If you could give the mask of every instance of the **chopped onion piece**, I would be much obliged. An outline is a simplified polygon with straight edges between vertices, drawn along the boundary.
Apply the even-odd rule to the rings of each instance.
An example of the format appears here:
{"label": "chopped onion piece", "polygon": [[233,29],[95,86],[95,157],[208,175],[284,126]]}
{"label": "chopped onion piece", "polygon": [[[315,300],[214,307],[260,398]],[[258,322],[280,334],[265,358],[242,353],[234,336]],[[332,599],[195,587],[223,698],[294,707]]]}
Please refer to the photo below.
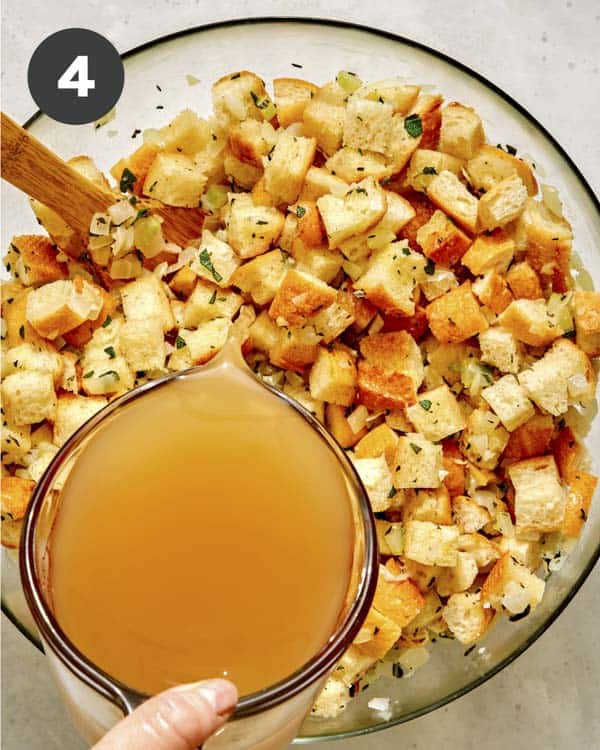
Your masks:
{"label": "chopped onion piece", "polygon": [[108,208],[108,213],[110,217],[112,224],[116,226],[119,226],[129,219],[133,219],[136,215],[136,211],[132,205],[130,204],[128,200],[122,200],[117,202]]}
{"label": "chopped onion piece", "polygon": [[348,416],[347,421],[353,433],[355,434],[361,431],[366,425],[369,414],[367,409],[364,405],[360,405]]}

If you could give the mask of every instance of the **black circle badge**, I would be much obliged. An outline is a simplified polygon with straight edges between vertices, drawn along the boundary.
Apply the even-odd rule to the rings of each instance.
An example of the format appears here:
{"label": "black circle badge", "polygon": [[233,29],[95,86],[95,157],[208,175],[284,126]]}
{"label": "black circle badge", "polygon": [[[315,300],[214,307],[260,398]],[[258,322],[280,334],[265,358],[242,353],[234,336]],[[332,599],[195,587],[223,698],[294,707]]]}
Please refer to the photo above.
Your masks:
{"label": "black circle badge", "polygon": [[35,50],[28,67],[28,84],[32,97],[43,112],[57,121],[68,124],[83,124],[92,122],[102,117],[112,109],[120,97],[124,83],[124,70],[121,58],[117,50],[105,37],[91,30],[80,28],[70,28],[55,33],[46,38]]}

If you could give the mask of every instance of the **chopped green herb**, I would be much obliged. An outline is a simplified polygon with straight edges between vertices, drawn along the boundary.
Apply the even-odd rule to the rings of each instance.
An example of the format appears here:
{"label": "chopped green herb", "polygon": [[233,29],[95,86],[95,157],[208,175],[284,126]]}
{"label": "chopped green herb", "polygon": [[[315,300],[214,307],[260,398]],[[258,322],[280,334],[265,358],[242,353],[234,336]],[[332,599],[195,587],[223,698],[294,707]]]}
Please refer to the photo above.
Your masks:
{"label": "chopped green herb", "polygon": [[306,213],[306,209],[302,206],[297,206],[296,210],[296,214],[298,218],[302,218]]}
{"label": "chopped green herb", "polygon": [[103,323],[102,322],[102,327],[104,328],[108,327],[111,323],[112,321],[112,317],[109,315],[107,315]]}
{"label": "chopped green herb", "polygon": [[403,255],[408,256],[410,255],[410,248],[406,247],[403,247],[402,250]]}
{"label": "chopped green herb", "polygon": [[431,401],[427,399],[422,399],[424,400],[419,401],[420,406],[426,411],[428,411],[431,409],[432,403]]}
{"label": "chopped green herb", "polygon": [[572,339],[575,338],[576,334],[576,332],[574,329],[566,331],[563,335],[565,339],[566,338]]}
{"label": "chopped green herb", "polygon": [[472,644],[464,653],[464,655],[465,657],[472,653],[476,647],[478,645],[476,644]]}
{"label": "chopped green herb", "polygon": [[421,117],[417,114],[412,114],[405,118],[404,122],[404,126],[406,131],[411,137],[416,138],[422,135],[423,129]]}
{"label": "chopped green herb", "polygon": [[436,175],[438,174],[436,168],[432,166],[427,166],[422,170],[422,174],[429,175]]}
{"label": "chopped green herb", "polygon": [[132,206],[134,206],[138,203],[138,199],[137,196],[133,195],[132,195],[129,197],[129,201]]}
{"label": "chopped green herb", "polygon": [[507,492],[508,488],[508,483],[504,481],[503,481],[498,484],[498,489],[499,487],[500,491],[504,493]]}
{"label": "chopped green herb", "polygon": [[520,620],[528,616],[531,610],[531,607],[529,603],[522,612],[513,615],[508,618],[510,622],[515,622]]}
{"label": "chopped green herb", "polygon": [[435,272],[435,263],[430,259],[429,258],[424,268],[424,270],[426,274],[432,276]]}
{"label": "chopped green herb", "polygon": [[209,253],[206,248],[200,252],[199,258],[201,265],[206,268],[217,282],[222,281],[223,277],[214,267]]}
{"label": "chopped green herb", "polygon": [[234,80],[240,78],[241,74],[242,73],[238,72],[230,76],[230,80]]}
{"label": "chopped green herb", "polygon": [[388,494],[388,498],[393,498],[397,493],[397,491],[395,487],[392,487],[389,492]]}
{"label": "chopped green herb", "polygon": [[143,208],[137,211],[136,219],[138,219],[147,216],[149,212],[149,208]]}
{"label": "chopped green herb", "polygon": [[217,290],[215,289],[212,294],[209,300],[209,304],[212,305],[215,303],[217,295]]}
{"label": "chopped green herb", "polygon": [[119,185],[120,191],[124,193],[131,189],[133,185],[137,180],[136,175],[131,172],[126,166],[122,173]]}
{"label": "chopped green herb", "polygon": [[115,350],[113,346],[109,346],[105,348],[104,347],[104,352],[108,355],[110,359],[112,359],[116,358],[116,355]]}
{"label": "chopped green herb", "polygon": [[186,342],[185,341],[182,337],[178,335],[175,344],[177,349],[180,349],[185,347],[186,346]]}
{"label": "chopped green herb", "polygon": [[120,380],[120,377],[118,373],[114,370],[109,370],[100,374],[99,377],[103,377],[110,376],[117,380]]}
{"label": "chopped green herb", "polygon": [[417,445],[418,444],[410,443],[410,446],[414,453],[417,454],[421,452],[422,451],[422,447]]}
{"label": "chopped green herb", "polygon": [[83,378],[86,379],[93,377],[94,373],[94,371],[92,370],[90,371],[89,371],[83,375]]}
{"label": "chopped green herb", "polygon": [[24,339],[25,337],[25,329],[24,325],[21,325],[19,328],[19,334],[21,339]]}

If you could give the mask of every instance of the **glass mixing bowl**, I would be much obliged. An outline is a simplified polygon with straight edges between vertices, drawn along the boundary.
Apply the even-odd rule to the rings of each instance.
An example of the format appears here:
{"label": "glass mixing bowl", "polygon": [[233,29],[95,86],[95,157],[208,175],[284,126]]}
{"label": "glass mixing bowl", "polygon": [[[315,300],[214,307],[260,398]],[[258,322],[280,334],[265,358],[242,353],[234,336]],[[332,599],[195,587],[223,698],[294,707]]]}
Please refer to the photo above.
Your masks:
{"label": "glass mixing bowl", "polygon": [[[257,19],[204,26],[152,41],[125,55],[126,81],[115,119],[96,130],[92,125],[64,126],[38,113],[27,125],[39,139],[64,157],[87,153],[104,170],[139,145],[141,136],[132,141],[134,130],[162,126],[183,108],[190,107],[202,114],[210,110],[210,84],[225,73],[243,69],[254,70],[268,82],[276,76],[303,77],[321,84],[333,78],[340,69],[351,70],[369,81],[399,76],[438,88],[449,101],[457,100],[473,106],[482,116],[489,141],[511,144],[535,162],[539,181],[558,188],[566,216],[574,227],[576,255],[598,289],[600,281],[600,206],[587,182],[557,141],[521,106],[481,76],[437,51],[388,33],[336,22],[295,19]],[[329,721],[308,717],[296,742],[302,743],[360,734],[389,727],[433,710],[476,687],[511,662],[542,634],[576,593],[600,555],[600,503],[596,498],[580,538],[562,568],[549,579],[543,601],[530,616],[517,622],[502,621],[471,651],[455,641],[439,640],[430,648],[431,659],[409,679],[383,679],[357,697],[342,715]],[[2,605],[5,613],[36,646],[41,646],[23,599],[13,554],[3,549]],[[36,230],[36,223],[24,197],[8,186],[3,186],[4,216],[2,239],[5,248],[12,234]],[[600,420],[594,421],[585,441],[592,458],[593,471],[600,474]],[[373,697],[391,697],[391,718],[385,720],[366,704]],[[188,74],[200,80],[198,85],[188,85]]]}

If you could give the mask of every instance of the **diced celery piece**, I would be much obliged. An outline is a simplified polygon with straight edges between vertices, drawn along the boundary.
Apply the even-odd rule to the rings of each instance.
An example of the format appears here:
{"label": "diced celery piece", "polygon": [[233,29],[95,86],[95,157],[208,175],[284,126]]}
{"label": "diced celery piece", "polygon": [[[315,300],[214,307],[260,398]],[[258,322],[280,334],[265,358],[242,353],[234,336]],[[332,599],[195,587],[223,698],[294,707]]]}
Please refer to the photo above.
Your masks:
{"label": "diced celery piece", "polygon": [[134,241],[135,247],[139,249],[145,257],[153,257],[159,253],[164,249],[165,242],[162,233],[161,221],[157,216],[151,215],[150,216],[142,217],[137,220],[134,225]]}
{"label": "diced celery piece", "polygon": [[224,206],[228,200],[228,187],[223,185],[215,184],[209,186],[206,192],[202,198],[202,207],[212,213],[214,213]]}
{"label": "diced celery piece", "polygon": [[571,302],[572,294],[570,292],[561,294],[557,293],[552,293],[549,298],[547,304],[547,308],[548,314],[552,321],[562,329],[566,333],[572,332],[574,328],[573,318],[571,308]]}
{"label": "diced celery piece", "polygon": [[493,385],[494,381],[491,369],[473,357],[463,360],[461,367],[461,380],[464,387],[469,391],[470,395],[475,396],[479,395],[483,388]]}
{"label": "diced celery piece", "polygon": [[356,74],[349,71],[340,71],[337,76],[336,80],[338,84],[346,93],[351,94],[353,93],[362,86],[362,81]]}

